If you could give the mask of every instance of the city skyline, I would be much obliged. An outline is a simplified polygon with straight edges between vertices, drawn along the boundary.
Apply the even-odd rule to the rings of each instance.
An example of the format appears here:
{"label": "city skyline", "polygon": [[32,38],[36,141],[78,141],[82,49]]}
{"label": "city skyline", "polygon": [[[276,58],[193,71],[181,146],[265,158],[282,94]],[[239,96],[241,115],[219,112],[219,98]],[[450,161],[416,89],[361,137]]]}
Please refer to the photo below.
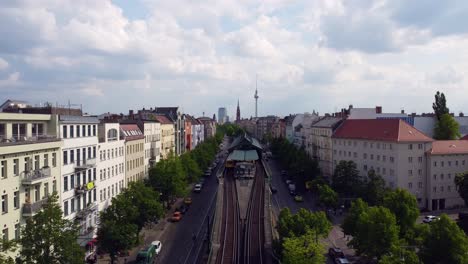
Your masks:
{"label": "city skyline", "polygon": [[[467,37],[463,24],[467,17],[467,4],[461,1],[431,3],[399,1],[307,1],[285,2],[225,1],[215,4],[208,2],[195,4],[187,1],[135,1],[130,4],[126,0],[93,2],[67,1],[38,3],[9,1],[0,7],[0,34],[9,36],[0,44],[0,87],[4,99],[26,100],[35,103],[47,101],[64,103],[69,99],[81,104],[86,111],[95,114],[109,111],[118,113],[126,110],[157,105],[178,105],[186,111],[202,116],[202,112],[215,113],[218,105],[225,105],[233,117],[237,97],[243,103],[243,116],[254,116],[255,107],[252,98],[258,73],[258,90],[262,95],[260,115],[272,114],[281,116],[315,109],[322,113],[335,111],[350,104],[360,107],[373,107],[381,104],[388,112],[430,112],[434,91],[439,90],[447,94],[450,109],[455,113],[468,110],[463,101],[468,83],[465,77]],[[424,12],[419,11],[424,3]]]}

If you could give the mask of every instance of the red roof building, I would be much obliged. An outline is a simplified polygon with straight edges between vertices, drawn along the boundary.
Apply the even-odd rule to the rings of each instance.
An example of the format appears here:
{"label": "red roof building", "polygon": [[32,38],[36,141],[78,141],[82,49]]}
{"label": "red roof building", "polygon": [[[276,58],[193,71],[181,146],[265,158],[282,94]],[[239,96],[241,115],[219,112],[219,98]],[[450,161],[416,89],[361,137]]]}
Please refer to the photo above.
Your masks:
{"label": "red roof building", "polygon": [[139,139],[144,139],[144,135],[143,134],[136,124],[121,124],[120,127],[122,133],[125,138],[126,141],[138,140]]}
{"label": "red roof building", "polygon": [[335,138],[357,139],[366,140],[384,141],[397,142],[430,142],[434,140],[423,133],[402,120],[398,119],[357,119],[353,120],[345,120],[336,130],[332,137]]}

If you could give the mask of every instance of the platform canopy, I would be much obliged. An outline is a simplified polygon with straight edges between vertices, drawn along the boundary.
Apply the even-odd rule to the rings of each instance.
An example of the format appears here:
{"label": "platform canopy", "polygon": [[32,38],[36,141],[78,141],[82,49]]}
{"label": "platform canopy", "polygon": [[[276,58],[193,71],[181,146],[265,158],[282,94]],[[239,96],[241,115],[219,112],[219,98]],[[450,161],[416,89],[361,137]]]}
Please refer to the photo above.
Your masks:
{"label": "platform canopy", "polygon": [[251,161],[258,160],[259,158],[259,157],[256,150],[235,150],[228,156],[227,161]]}

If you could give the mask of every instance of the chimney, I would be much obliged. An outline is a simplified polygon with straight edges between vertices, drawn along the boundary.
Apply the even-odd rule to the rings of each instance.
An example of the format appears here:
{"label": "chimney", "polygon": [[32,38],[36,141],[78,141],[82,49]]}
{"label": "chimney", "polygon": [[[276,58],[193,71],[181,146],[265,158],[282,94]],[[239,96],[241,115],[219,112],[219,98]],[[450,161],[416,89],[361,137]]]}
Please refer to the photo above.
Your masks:
{"label": "chimney", "polygon": [[375,110],[376,108],[376,114],[381,114],[382,112],[382,107],[380,106],[376,106]]}
{"label": "chimney", "polygon": [[403,108],[401,111],[401,114],[405,114],[405,112]]}
{"label": "chimney", "polygon": [[459,117],[464,117],[464,113],[462,112],[460,112],[459,115]]}
{"label": "chimney", "polygon": [[129,110],[129,119],[135,119],[133,118],[134,116],[134,111],[133,110]]}

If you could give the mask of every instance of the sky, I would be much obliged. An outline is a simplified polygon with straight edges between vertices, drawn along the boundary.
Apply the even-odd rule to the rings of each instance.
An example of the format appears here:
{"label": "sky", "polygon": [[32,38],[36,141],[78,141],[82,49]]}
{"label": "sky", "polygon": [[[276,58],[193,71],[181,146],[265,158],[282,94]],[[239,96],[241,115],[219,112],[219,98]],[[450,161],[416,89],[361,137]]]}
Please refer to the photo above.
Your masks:
{"label": "sky", "polygon": [[468,95],[468,0],[431,1],[421,0],[294,0],[254,0],[114,0],[0,0],[0,88],[1,100],[12,99],[25,100],[35,104],[47,102],[63,105],[69,103],[82,105],[85,112],[99,114],[106,112],[127,113],[129,109],[138,109],[159,106],[180,106],[186,113],[211,116],[221,106],[227,107],[229,115],[234,118],[238,99],[243,117],[254,116],[255,102],[253,98],[257,85],[259,96],[259,115],[284,115],[295,113],[317,111],[321,114],[336,111],[351,104],[355,107],[383,106],[383,112],[430,112],[435,92],[439,90],[445,93],[450,111],[468,113],[468,106],[465,102]]}

